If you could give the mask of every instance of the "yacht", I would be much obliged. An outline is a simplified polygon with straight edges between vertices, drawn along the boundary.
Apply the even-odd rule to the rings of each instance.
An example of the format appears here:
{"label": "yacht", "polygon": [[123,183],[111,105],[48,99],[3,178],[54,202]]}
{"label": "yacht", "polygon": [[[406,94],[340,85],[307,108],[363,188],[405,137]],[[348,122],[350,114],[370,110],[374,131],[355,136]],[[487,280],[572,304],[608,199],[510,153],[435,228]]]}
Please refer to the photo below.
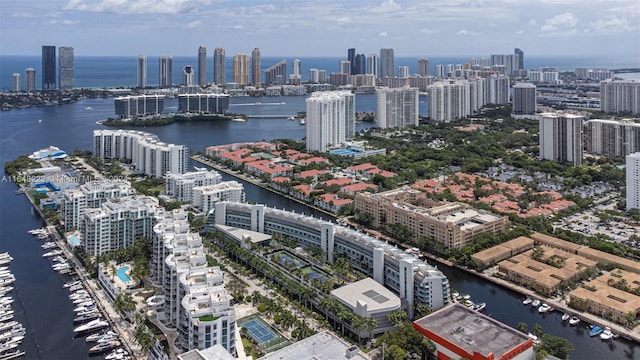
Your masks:
{"label": "yacht", "polygon": [[604,331],[601,327],[597,325],[593,325],[590,330],[589,335],[592,337],[599,335]]}
{"label": "yacht", "polygon": [[88,312],[82,315],[80,315],[76,316],[73,320],[73,322],[77,324],[82,323],[100,318],[100,313],[97,311],[91,311],[93,312]]}
{"label": "yacht", "polygon": [[564,313],[562,316],[562,321],[568,321],[570,319],[571,315],[568,313]]}
{"label": "yacht", "polygon": [[541,340],[535,335],[531,333],[528,333],[528,337],[532,339],[534,344],[537,345],[541,343]]}
{"label": "yacht", "polygon": [[0,331],[5,331],[5,330],[17,328],[22,326],[21,324],[16,321],[10,321],[12,322],[1,323],[0,326]]}
{"label": "yacht", "polygon": [[545,313],[549,311],[550,311],[551,308],[552,307],[545,303],[544,303],[538,308],[538,312],[541,313]]}
{"label": "yacht", "polygon": [[527,305],[531,304],[532,300],[533,299],[531,299],[527,297],[527,298],[522,301],[523,305]]}
{"label": "yacht", "polygon": [[580,319],[575,316],[572,316],[569,320],[569,324],[572,326],[574,326],[578,324],[579,322],[580,324]]}
{"label": "yacht", "polygon": [[120,346],[122,344],[118,341],[116,340],[112,340],[114,341],[111,341],[99,343],[89,349],[89,353],[92,354],[96,354],[108,351]]}
{"label": "yacht", "polygon": [[532,307],[537,307],[541,304],[540,300],[536,299],[532,301],[531,304]]}
{"label": "yacht", "polygon": [[92,342],[96,342],[102,340],[113,338],[117,337],[117,333],[111,330],[105,333],[97,333],[90,335],[86,338],[86,343]]}
{"label": "yacht", "polygon": [[105,356],[105,360],[119,360],[123,359],[128,355],[126,351],[125,350],[121,348],[117,348],[117,349]]}
{"label": "yacht", "polygon": [[83,325],[79,326],[74,329],[74,333],[78,334],[83,333],[94,331],[101,329],[109,325],[110,324],[106,321],[100,320],[101,319],[97,319],[89,322]]}
{"label": "yacht", "polygon": [[232,121],[235,122],[246,122],[246,119],[242,118],[233,118]]}
{"label": "yacht", "polygon": [[485,302],[481,302],[474,305],[473,309],[476,311],[481,312],[485,311],[486,307],[486,303]]}
{"label": "yacht", "polygon": [[62,254],[62,251],[60,250],[54,250],[49,252],[48,252],[42,255],[44,257],[50,257],[57,256]]}
{"label": "yacht", "polygon": [[80,280],[76,280],[76,281],[69,282],[64,284],[63,287],[65,288],[69,288],[73,286],[82,284]]}
{"label": "yacht", "polygon": [[605,327],[604,331],[600,334],[601,341],[602,340],[609,340],[616,337],[616,334],[613,333],[609,327]]}

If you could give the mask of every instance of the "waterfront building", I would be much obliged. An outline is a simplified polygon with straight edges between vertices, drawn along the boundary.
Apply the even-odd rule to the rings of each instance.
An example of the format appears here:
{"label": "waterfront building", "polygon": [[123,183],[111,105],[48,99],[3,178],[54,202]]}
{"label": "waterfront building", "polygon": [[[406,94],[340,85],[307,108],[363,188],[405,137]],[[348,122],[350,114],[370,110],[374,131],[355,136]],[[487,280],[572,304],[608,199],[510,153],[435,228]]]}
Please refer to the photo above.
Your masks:
{"label": "waterfront building", "polygon": [[205,46],[200,46],[198,50],[198,86],[200,87],[204,87],[207,83],[206,60],[206,53],[207,51]]}
{"label": "waterfront building", "polygon": [[147,87],[147,58],[145,55],[139,54],[137,60],[137,87],[143,89]]}
{"label": "waterfront building", "polygon": [[212,185],[196,186],[192,188],[193,197],[191,203],[193,207],[204,213],[207,213],[214,208],[215,203],[222,201],[237,202],[245,202],[245,194],[243,185],[236,181],[227,181]]}
{"label": "waterfront building", "polygon": [[181,202],[193,202],[193,188],[197,186],[208,186],[215,185],[222,182],[222,177],[218,172],[202,168],[194,171],[186,172],[182,174],[165,174],[165,194]]}
{"label": "waterfront building", "polygon": [[73,47],[59,47],[59,82],[60,90],[70,90],[73,88],[74,80],[74,51]]}
{"label": "waterfront building", "polygon": [[235,55],[233,59],[233,82],[241,86],[249,84],[249,62],[247,54],[240,53]]}
{"label": "waterfront building", "polygon": [[434,78],[430,76],[426,76],[414,75],[415,76],[410,76],[406,79],[408,82],[408,86],[410,87],[417,88],[421,92],[426,92],[428,87],[428,86],[432,84]]}
{"label": "waterfront building", "polygon": [[350,65],[349,71],[342,71],[342,66],[341,68],[341,72],[345,72],[346,73],[350,75],[356,74],[355,69],[355,65],[356,49],[354,48],[350,48],[349,47],[348,52],[347,60]]}
{"label": "waterfront building", "polygon": [[445,82],[436,82],[427,87],[429,98],[429,116],[432,120],[449,122],[455,120],[471,115],[471,108],[470,85],[469,81],[463,80],[456,80]]}
{"label": "waterfront building", "polygon": [[429,76],[430,74],[430,63],[429,59],[423,58],[422,58],[418,60],[418,75],[421,76]]}
{"label": "waterfront building", "polygon": [[234,308],[231,304],[231,297],[224,288],[223,273],[218,266],[209,267],[200,235],[189,231],[188,213],[181,209],[170,211],[158,211],[154,220],[152,243],[151,276],[163,289],[162,304],[153,308],[155,318],[177,335],[175,343],[178,353],[195,349],[201,350],[220,344],[231,354],[235,354],[236,337],[235,339],[236,316]]}
{"label": "waterfront building", "polygon": [[254,48],[252,52],[251,59],[251,82],[254,86],[258,86],[261,82],[261,56],[259,48]]}
{"label": "waterfront building", "polygon": [[213,58],[214,66],[214,83],[219,86],[222,86],[226,84],[225,77],[225,49],[220,47],[219,47],[214,50],[214,60]]}
{"label": "waterfront building", "polygon": [[339,72],[343,74],[350,75],[351,64],[349,61],[345,61],[343,60],[339,62]]}
{"label": "waterfront building", "polygon": [[298,59],[294,59],[292,63],[292,74],[290,74],[289,81],[290,85],[301,85],[301,61]]}
{"label": "waterfront building", "polygon": [[56,46],[42,46],[42,91],[53,90],[57,90],[56,81]]}
{"label": "waterfront building", "polygon": [[97,256],[128,247],[132,246],[136,240],[142,237],[150,239],[152,235],[153,221],[156,212],[160,208],[158,199],[154,197],[141,195],[135,195],[126,197],[110,198],[101,204],[99,208],[85,208],[80,223],[80,231],[82,238],[82,247],[89,256]]}
{"label": "waterfront building", "polygon": [[192,86],[194,85],[195,75],[194,70],[191,65],[188,65],[183,68],[182,75],[182,85],[187,86]]}
{"label": "waterfront building", "polygon": [[518,55],[518,69],[525,69],[524,64],[524,51],[519,48],[515,48],[514,50],[514,54]]}
{"label": "waterfront building", "polygon": [[609,113],[623,113],[640,114],[640,81],[626,80],[609,80],[611,79],[600,82],[600,97],[601,111]]}
{"label": "waterfront building", "polygon": [[535,70],[528,70],[527,73],[528,79],[533,83],[542,83],[543,81],[543,74],[541,71]]}
{"label": "waterfront building", "polygon": [[583,156],[583,128],[584,116],[566,113],[541,113],[539,120],[539,149],[540,153],[539,158],[558,162],[570,162],[576,165],[581,165]]}
{"label": "waterfront building", "polygon": [[159,88],[168,88],[173,86],[172,65],[172,55],[164,55],[159,58]]}
{"label": "waterfront building", "polygon": [[326,152],[331,147],[338,146],[346,140],[355,136],[355,95],[348,91],[329,91],[327,92],[314,92],[306,101],[306,147],[307,151],[315,151]]}
{"label": "waterfront building", "polygon": [[320,248],[325,257],[324,261],[331,263],[340,256],[345,257],[357,271],[360,271],[396,294],[402,301],[406,301],[410,317],[412,317],[414,305],[421,304],[427,305],[432,309],[438,309],[450,302],[449,282],[445,275],[436,268],[410,254],[371,236],[353,229],[297,213],[255,205],[240,203],[220,202],[215,205],[215,210],[209,213],[204,230],[212,230],[221,225],[234,227],[271,235],[276,232],[297,242],[298,246]]}
{"label": "waterfront building", "polygon": [[12,91],[17,92],[21,91],[21,85],[20,74],[18,73],[13,73],[12,76]]}
{"label": "waterfront building", "polygon": [[30,67],[25,69],[25,90],[28,91],[35,91],[36,89],[36,73],[35,69]]}
{"label": "waterfront building", "polygon": [[[485,98],[481,106],[488,104],[508,104],[510,99],[509,92],[510,80],[508,76],[500,75],[492,75],[485,78],[485,90],[484,92]],[[477,110],[480,108],[478,107],[471,110]]]}
{"label": "waterfront building", "polygon": [[168,173],[184,173],[188,167],[189,159],[189,149],[183,145],[168,144],[160,141],[156,135],[140,131],[128,130],[94,130],[93,134],[94,144],[93,155],[102,159],[115,158],[131,160],[132,167],[136,173],[154,177],[162,177]]}
{"label": "waterfront building", "polygon": [[432,341],[436,348],[434,356],[438,359],[453,359],[464,358],[476,360],[532,360],[536,359],[532,339],[524,333],[479,312],[468,308],[458,303],[454,303],[413,322],[413,327],[427,338]]}
{"label": "waterfront building", "polygon": [[409,75],[409,70],[408,66],[399,66],[398,68],[398,72],[397,76],[400,78],[407,78]]}
{"label": "waterfront building", "polygon": [[355,61],[353,68],[355,71],[354,75],[355,74],[365,74],[367,69],[366,65],[367,63],[366,58],[364,54],[357,54],[354,61]]}
{"label": "waterfront building", "polygon": [[367,74],[373,74],[377,80],[378,79],[380,78],[379,68],[380,70],[379,57],[379,56],[375,54],[369,54],[367,58]]}
{"label": "waterfront building", "polygon": [[435,65],[435,77],[438,78],[444,78],[445,76],[445,70],[444,65],[440,64],[436,64],[438,65]]}
{"label": "waterfront building", "polygon": [[119,181],[111,180],[94,180],[85,183],[77,188],[63,190],[61,194],[60,207],[61,222],[66,230],[74,228],[78,229],[81,228],[81,220],[85,209],[92,208],[99,208],[107,199],[129,196],[135,194],[135,189],[133,189],[129,181],[123,180]]}
{"label": "waterfront building", "polygon": [[499,69],[504,69],[504,75],[511,76],[516,71],[520,69],[520,57],[518,53],[514,54],[495,54],[491,55],[491,64],[494,68]]}
{"label": "waterfront building", "polygon": [[115,98],[114,101],[115,112],[118,117],[128,119],[138,116],[142,116],[157,115],[165,112],[164,107],[165,96],[156,94],[157,95],[141,95],[123,96]]}
{"label": "waterfront building", "polygon": [[395,69],[394,60],[394,50],[390,48],[382,48],[380,51],[380,78],[383,79],[386,77],[393,77]]}
{"label": "waterfront building", "polygon": [[632,209],[640,209],[640,151],[626,156],[626,206],[627,210]]}
{"label": "waterfront building", "polygon": [[283,60],[265,70],[265,85],[283,85],[285,84],[287,72],[286,71],[286,59]]}
{"label": "waterfront building", "polygon": [[[405,241],[417,242],[421,238],[432,239],[440,243],[446,248],[455,248],[459,249],[473,242],[473,237],[478,234],[487,232],[496,235],[507,231],[509,227],[509,221],[507,216],[499,216],[484,210],[474,209],[470,205],[457,202],[441,203],[429,199],[426,193],[406,187],[395,189],[380,193],[357,193],[354,202],[354,210],[356,215],[366,215],[371,217],[371,225],[375,228],[384,228],[388,225],[402,224],[410,235]],[[425,205],[416,206],[417,202]]]}
{"label": "waterfront building", "polygon": [[395,88],[384,87],[376,89],[377,112],[376,115],[376,123],[379,128],[389,128],[411,126],[418,126],[419,114],[418,89],[409,87]]}
{"label": "waterfront building", "polygon": [[640,152],[640,123],[628,121],[619,121],[611,120],[593,119],[585,122],[585,132],[586,152],[599,155],[623,157],[632,153]]}
{"label": "waterfront building", "polygon": [[536,86],[531,83],[519,82],[521,83],[516,83],[513,87],[513,101],[512,110],[513,114],[518,115],[530,115],[535,113],[536,109]]}
{"label": "waterfront building", "polygon": [[315,83],[322,83],[326,82],[326,70],[312,69],[310,69],[310,82]]}
{"label": "waterfront building", "polygon": [[220,114],[228,113],[229,108],[229,103],[230,99],[229,95],[225,94],[199,93],[194,94],[182,94],[178,95],[178,111],[188,113]]}

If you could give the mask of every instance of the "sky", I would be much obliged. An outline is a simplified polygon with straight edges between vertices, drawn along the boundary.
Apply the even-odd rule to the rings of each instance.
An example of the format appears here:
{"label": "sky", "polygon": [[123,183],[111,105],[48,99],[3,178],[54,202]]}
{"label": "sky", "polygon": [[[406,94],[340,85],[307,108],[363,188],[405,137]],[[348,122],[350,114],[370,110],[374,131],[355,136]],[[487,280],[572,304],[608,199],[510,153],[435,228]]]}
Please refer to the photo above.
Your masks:
{"label": "sky", "polygon": [[227,56],[239,53],[250,53],[253,48],[260,47],[262,56],[346,56],[347,49],[354,47],[359,54],[379,53],[379,48],[393,48],[396,56],[467,56],[513,53],[515,47],[523,49],[526,56],[557,56],[574,57],[600,55],[610,57],[626,57],[640,66],[640,0],[324,0],[247,0],[243,1],[225,0],[0,0],[0,55],[40,55],[42,45],[73,46],[76,56],[105,55],[134,56],[138,54],[153,55],[195,56],[200,45],[206,46],[210,55],[216,47],[225,47]]}

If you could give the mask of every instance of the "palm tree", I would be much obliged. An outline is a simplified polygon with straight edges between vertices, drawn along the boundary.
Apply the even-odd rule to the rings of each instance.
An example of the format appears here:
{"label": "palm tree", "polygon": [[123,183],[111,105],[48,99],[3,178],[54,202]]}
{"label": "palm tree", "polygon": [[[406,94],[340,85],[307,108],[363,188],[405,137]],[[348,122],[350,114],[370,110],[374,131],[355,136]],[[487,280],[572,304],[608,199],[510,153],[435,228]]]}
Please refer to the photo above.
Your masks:
{"label": "palm tree", "polygon": [[344,328],[345,322],[350,321],[352,317],[352,314],[348,309],[344,308],[340,308],[338,314],[337,314],[338,319],[341,323],[342,332],[342,336],[344,336]]}
{"label": "palm tree", "polygon": [[366,318],[365,319],[365,323],[366,327],[368,330],[368,337],[371,338],[372,336],[372,331],[376,328],[378,324],[376,319],[372,317],[368,317]]}
{"label": "palm tree", "polygon": [[354,315],[352,319],[352,329],[356,331],[353,332],[357,333],[358,339],[358,343],[361,344],[361,336],[362,330],[364,330],[367,326],[367,322],[365,318],[361,316],[357,315]]}
{"label": "palm tree", "polygon": [[399,327],[402,324],[406,322],[408,318],[408,314],[403,309],[399,309],[395,311],[394,311],[387,316],[388,320],[391,321],[394,325]]}

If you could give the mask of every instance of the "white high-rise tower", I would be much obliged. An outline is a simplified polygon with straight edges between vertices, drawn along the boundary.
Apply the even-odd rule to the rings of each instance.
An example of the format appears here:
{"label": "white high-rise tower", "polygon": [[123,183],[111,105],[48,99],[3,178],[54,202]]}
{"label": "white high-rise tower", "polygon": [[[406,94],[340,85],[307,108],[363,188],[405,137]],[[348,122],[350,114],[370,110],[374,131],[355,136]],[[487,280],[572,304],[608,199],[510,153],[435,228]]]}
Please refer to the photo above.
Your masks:
{"label": "white high-rise tower", "polygon": [[316,151],[325,152],[331,147],[336,146],[342,143],[348,138],[353,137],[353,133],[355,128],[355,95],[348,91],[327,91],[325,92],[314,92],[310,97],[306,99],[306,145],[307,151]]}

